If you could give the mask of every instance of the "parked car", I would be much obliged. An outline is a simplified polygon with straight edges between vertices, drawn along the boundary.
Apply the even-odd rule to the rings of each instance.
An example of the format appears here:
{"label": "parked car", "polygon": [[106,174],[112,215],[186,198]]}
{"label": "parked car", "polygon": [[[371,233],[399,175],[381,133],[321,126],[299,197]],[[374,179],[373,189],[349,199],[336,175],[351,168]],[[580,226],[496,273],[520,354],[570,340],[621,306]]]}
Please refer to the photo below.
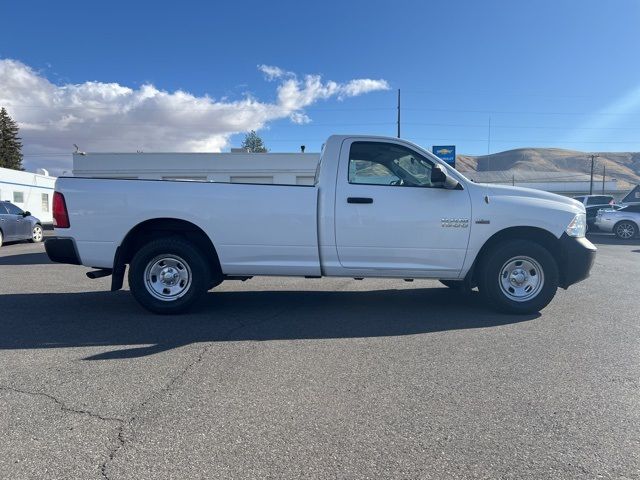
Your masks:
{"label": "parked car", "polygon": [[607,209],[617,210],[623,207],[615,204],[613,205],[594,205],[585,207],[586,211],[587,229],[588,232],[596,231],[599,229],[595,224],[596,217],[599,211]]}
{"label": "parked car", "polygon": [[594,206],[602,206],[613,205],[615,202],[614,197],[610,195],[585,195],[581,196],[572,197],[582,203],[585,207]]}
{"label": "parked car", "polygon": [[635,204],[623,205],[618,210],[610,209],[602,209],[596,214],[595,224],[598,229],[607,232],[613,232],[618,238],[626,240],[630,239],[638,235],[640,231],[640,205]]}
{"label": "parked car", "polygon": [[326,141],[313,185],[287,185],[109,179],[73,177],[58,177],[53,198],[54,225],[57,238],[47,239],[45,246],[51,261],[90,266],[99,270],[86,273],[91,279],[111,275],[111,290],[121,289],[127,264],[131,293],[142,306],[156,313],[181,313],[223,280],[246,279],[258,275],[353,277],[431,278],[478,288],[487,304],[501,311],[520,314],[538,312],[552,300],[558,287],[565,288],[588,277],[597,250],[585,237],[586,222],[585,207],[573,199],[538,190],[474,183],[431,153],[407,141],[386,137],[333,135]]}
{"label": "parked car", "polygon": [[41,242],[43,239],[43,229],[40,220],[32,215],[29,211],[24,211],[12,203],[5,201],[0,201],[0,247],[6,241],[10,241],[29,240],[33,242]]}

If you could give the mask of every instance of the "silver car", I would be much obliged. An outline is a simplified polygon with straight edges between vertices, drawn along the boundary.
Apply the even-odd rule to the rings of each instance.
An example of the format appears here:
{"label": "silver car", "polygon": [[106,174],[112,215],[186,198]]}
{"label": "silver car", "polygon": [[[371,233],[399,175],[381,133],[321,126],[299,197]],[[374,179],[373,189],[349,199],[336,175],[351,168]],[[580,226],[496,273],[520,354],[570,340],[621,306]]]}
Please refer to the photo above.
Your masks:
{"label": "silver car", "polygon": [[640,205],[635,204],[623,206],[619,210],[607,209],[600,209],[596,215],[595,224],[601,231],[608,232],[613,232],[618,238],[627,240],[637,236],[640,231]]}
{"label": "silver car", "polygon": [[35,217],[31,216],[30,212],[24,211],[10,202],[4,201],[0,201],[0,247],[6,241],[10,241],[29,240],[33,242],[41,242],[43,239],[43,229],[40,220]]}

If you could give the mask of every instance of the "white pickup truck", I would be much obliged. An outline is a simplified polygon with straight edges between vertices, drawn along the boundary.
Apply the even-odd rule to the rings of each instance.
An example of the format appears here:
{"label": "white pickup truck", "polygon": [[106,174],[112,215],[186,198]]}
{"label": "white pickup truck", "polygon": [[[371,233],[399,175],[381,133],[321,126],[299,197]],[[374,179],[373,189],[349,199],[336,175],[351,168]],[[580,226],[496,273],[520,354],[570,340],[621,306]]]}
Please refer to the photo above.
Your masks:
{"label": "white pickup truck", "polygon": [[546,307],[557,291],[588,277],[597,250],[585,237],[585,207],[575,200],[531,189],[475,184],[421,147],[397,138],[331,135],[324,146],[313,186],[275,185],[63,177],[57,179],[53,210],[56,237],[46,240],[46,250],[52,261],[95,267],[99,270],[86,273],[91,279],[112,274],[111,290],[121,289],[127,264],[130,291],[142,306],[156,313],[184,312],[208,291],[226,279],[245,279],[258,275],[316,277],[391,277],[400,279],[433,278],[452,288],[471,289],[477,286],[490,306],[508,313],[531,313]]}

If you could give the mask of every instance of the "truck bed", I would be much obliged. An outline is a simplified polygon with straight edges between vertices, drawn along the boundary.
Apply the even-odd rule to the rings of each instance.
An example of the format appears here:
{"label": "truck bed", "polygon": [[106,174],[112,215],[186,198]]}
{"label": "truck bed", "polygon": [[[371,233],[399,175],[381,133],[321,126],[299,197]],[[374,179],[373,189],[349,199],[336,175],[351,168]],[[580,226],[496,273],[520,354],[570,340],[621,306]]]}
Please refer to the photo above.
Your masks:
{"label": "truck bed", "polygon": [[74,237],[82,263],[103,268],[110,268],[112,264],[105,264],[105,259],[113,259],[117,247],[132,228],[145,220],[157,218],[173,218],[189,221],[208,233],[217,251],[223,271],[226,275],[320,275],[317,227],[317,188],[313,186],[297,186],[142,180],[98,179],[75,177],[58,178],[57,189],[64,191],[71,217],[68,235]]}

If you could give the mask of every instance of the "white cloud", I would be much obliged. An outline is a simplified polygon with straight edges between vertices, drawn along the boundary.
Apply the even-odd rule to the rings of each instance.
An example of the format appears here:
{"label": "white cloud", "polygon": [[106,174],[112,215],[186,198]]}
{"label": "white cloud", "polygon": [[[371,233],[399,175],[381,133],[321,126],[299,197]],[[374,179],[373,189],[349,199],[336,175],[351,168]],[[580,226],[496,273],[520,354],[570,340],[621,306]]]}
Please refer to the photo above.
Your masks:
{"label": "white cloud", "polygon": [[[250,130],[259,130],[274,120],[289,118],[293,123],[304,124],[312,121],[303,110],[319,101],[333,97],[341,99],[390,88],[385,80],[357,79],[342,83],[323,81],[319,75],[306,75],[301,80],[294,74],[273,66],[259,65],[259,69],[270,79],[279,81],[274,102],[263,102],[250,96],[235,100],[222,99],[218,100],[207,96],[196,96],[184,91],[166,92],[148,84],[135,89],[115,83],[92,81],[79,84],[56,85],[26,65],[16,60],[0,59],[0,103],[20,125],[25,153],[70,153],[74,142],[87,151],[218,151],[228,146],[231,135]],[[56,164],[51,156],[44,165],[57,173],[70,167],[70,157],[59,157]],[[44,164],[26,159],[25,163],[28,169],[33,164]]]}
{"label": "white cloud", "polygon": [[311,119],[306,114],[299,112],[293,112],[290,116],[290,118],[293,123],[301,125],[306,124],[311,122]]}
{"label": "white cloud", "polygon": [[350,81],[345,85],[341,87],[342,93],[341,92],[342,97],[349,97],[356,96],[378,90],[387,90],[390,88],[388,83],[384,80],[380,79],[379,80],[365,79],[356,79]]}
{"label": "white cloud", "polygon": [[264,73],[267,80],[272,81],[281,78],[285,76],[293,76],[295,75],[291,72],[286,71],[276,66],[272,66],[263,64],[259,64],[257,68]]}

